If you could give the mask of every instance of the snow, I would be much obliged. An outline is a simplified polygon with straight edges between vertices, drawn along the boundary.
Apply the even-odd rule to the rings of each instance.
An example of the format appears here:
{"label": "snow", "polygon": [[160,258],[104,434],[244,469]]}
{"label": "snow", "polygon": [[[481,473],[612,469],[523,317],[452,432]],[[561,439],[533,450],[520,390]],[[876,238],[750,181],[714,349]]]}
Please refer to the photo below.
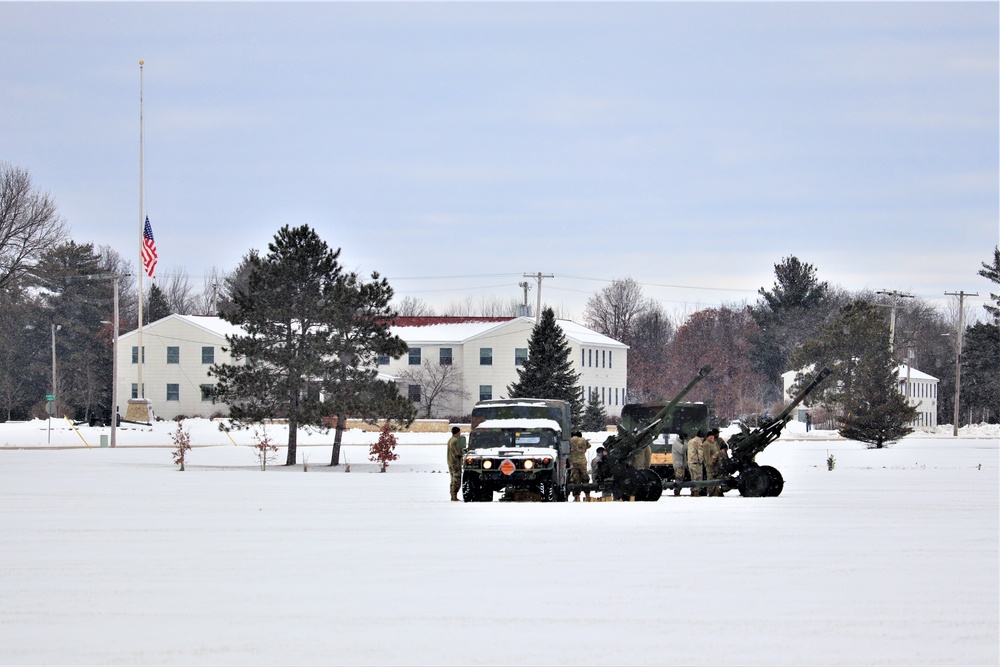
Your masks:
{"label": "snow", "polygon": [[[383,475],[366,456],[378,433],[346,432],[344,452],[352,472],[328,467],[332,434],[300,433],[308,468],[275,466],[262,473],[250,448],[251,432],[233,431],[234,443],[210,420],[188,420],[194,446],[183,474],[171,463],[170,422],[119,430],[117,449],[97,446],[106,429],[72,429],[55,421],[49,450],[46,423],[0,424],[0,658],[2,664],[573,664],[998,664],[998,636],[998,427],[989,426],[915,434],[885,450],[868,450],[829,431],[802,432],[795,422],[758,459],[783,471],[786,489],[777,499],[664,497],[657,503],[448,503],[444,433],[399,434],[398,458]],[[270,435],[283,442],[284,430],[275,424]],[[605,435],[587,434],[596,445]]]}

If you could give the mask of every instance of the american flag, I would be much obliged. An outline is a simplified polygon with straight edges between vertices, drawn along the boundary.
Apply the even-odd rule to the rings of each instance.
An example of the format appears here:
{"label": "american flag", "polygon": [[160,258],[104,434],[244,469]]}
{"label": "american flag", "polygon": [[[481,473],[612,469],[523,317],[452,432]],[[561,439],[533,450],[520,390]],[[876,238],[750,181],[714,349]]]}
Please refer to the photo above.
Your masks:
{"label": "american flag", "polygon": [[141,258],[143,267],[148,276],[155,277],[154,272],[158,257],[152,229],[147,215],[145,221],[141,254]]}

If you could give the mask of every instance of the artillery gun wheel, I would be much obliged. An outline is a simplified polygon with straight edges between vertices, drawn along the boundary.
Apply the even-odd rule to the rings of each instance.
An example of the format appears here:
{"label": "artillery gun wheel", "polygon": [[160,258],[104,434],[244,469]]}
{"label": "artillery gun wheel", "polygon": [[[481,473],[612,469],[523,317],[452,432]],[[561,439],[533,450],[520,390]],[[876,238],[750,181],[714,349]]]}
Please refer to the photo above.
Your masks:
{"label": "artillery gun wheel", "polygon": [[642,476],[644,483],[643,496],[641,500],[655,502],[661,497],[663,488],[662,485],[662,479],[657,472],[651,469],[643,469],[638,471]]}
{"label": "artillery gun wheel", "polygon": [[760,470],[765,472],[768,475],[770,483],[768,491],[765,495],[773,497],[779,496],[783,489],[784,480],[780,472],[775,468],[771,466],[761,466]]}
{"label": "artillery gun wheel", "polygon": [[745,497],[762,497],[770,495],[771,479],[769,474],[760,467],[748,467],[739,474],[738,483],[738,488],[741,495]]}
{"label": "artillery gun wheel", "polygon": [[646,500],[645,494],[647,483],[641,471],[631,467],[623,468],[621,473],[616,475],[615,481],[614,492],[615,499],[629,500],[633,498],[637,501],[641,501]]}

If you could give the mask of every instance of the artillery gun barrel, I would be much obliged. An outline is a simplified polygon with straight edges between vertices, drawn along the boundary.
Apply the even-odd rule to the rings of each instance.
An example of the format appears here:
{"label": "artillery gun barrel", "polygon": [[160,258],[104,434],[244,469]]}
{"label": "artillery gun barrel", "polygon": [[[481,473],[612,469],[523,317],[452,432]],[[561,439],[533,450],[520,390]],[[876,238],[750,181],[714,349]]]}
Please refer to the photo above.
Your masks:
{"label": "artillery gun barrel", "polygon": [[774,422],[779,422],[784,421],[799,404],[832,372],[829,368],[825,367],[813,378],[813,380],[796,395],[785,409],[775,418]]}
{"label": "artillery gun barrel", "polygon": [[752,464],[755,456],[765,449],[768,445],[779,437],[792,412],[832,371],[828,368],[824,367],[807,386],[803,388],[772,422],[762,427],[736,434],[730,439],[729,448],[733,467],[738,468]]}
{"label": "artillery gun barrel", "polygon": [[627,432],[619,424],[617,436],[613,436],[609,456],[620,461],[626,460],[639,450],[648,445],[657,437],[668,424],[668,418],[675,409],[677,405],[694,387],[710,373],[712,366],[706,365],[699,369],[698,373],[691,381],[640,430],[632,434]]}

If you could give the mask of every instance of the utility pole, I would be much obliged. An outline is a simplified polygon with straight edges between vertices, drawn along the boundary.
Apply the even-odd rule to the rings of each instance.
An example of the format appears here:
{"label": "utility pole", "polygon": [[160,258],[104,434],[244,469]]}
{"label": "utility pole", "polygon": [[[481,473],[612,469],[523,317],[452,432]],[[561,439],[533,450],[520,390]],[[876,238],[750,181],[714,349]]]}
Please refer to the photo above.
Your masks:
{"label": "utility pole", "polygon": [[894,340],[896,316],[896,311],[899,298],[913,298],[913,294],[901,292],[894,290],[879,290],[876,294],[892,296],[890,327],[890,352],[894,352]]}
{"label": "utility pole", "polygon": [[961,359],[963,342],[964,322],[964,298],[967,296],[978,296],[978,293],[966,293],[962,290],[957,293],[951,292],[945,292],[945,295],[955,296],[959,297],[959,308],[958,327],[956,345],[956,372],[954,402],[953,437],[958,437],[959,429],[959,419],[960,415],[959,411],[961,368]]}
{"label": "utility pole", "polygon": [[541,306],[541,290],[542,280],[545,278],[553,278],[554,274],[543,274],[541,272],[534,274],[530,274],[526,273],[522,275],[527,278],[534,278],[537,282],[538,287],[537,292],[536,325],[540,322]]}

